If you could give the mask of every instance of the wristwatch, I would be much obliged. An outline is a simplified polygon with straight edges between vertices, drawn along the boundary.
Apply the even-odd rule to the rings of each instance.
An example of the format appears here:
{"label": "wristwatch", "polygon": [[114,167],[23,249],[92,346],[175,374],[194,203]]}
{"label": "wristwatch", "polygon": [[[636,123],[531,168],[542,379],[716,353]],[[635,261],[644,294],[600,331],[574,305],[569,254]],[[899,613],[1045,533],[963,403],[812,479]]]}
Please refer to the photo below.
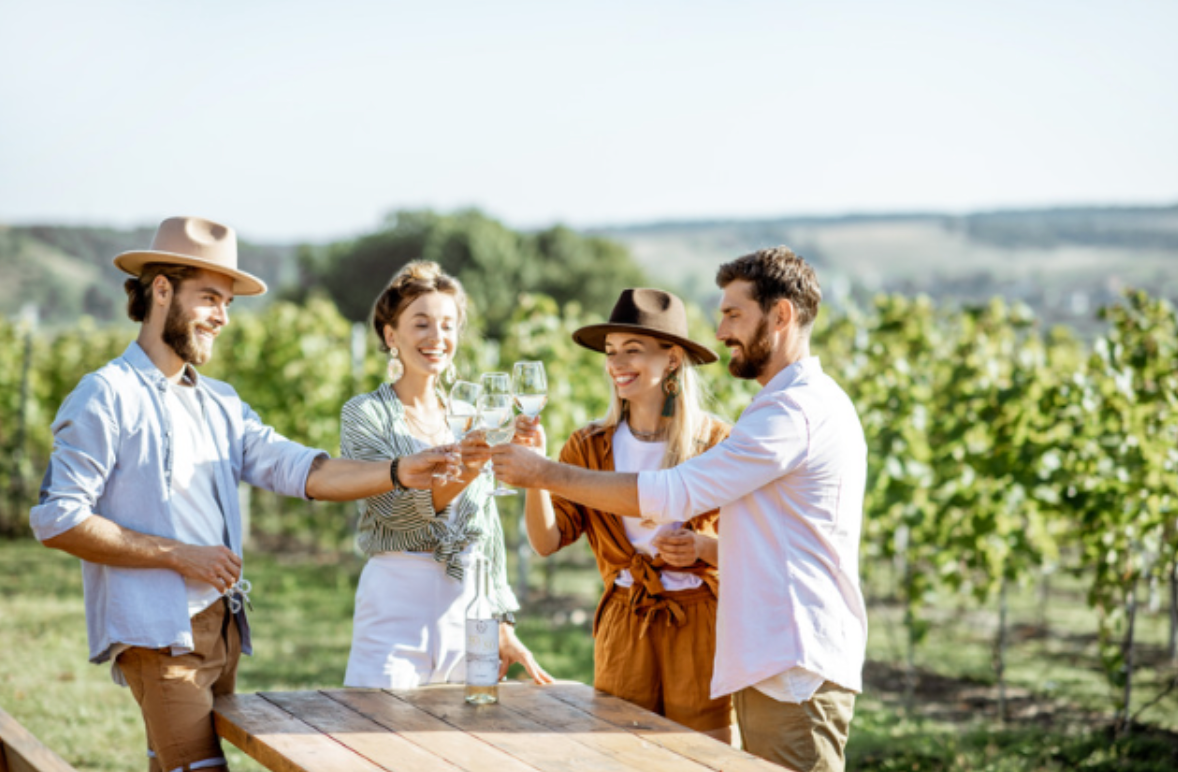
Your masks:
{"label": "wristwatch", "polygon": [[400,457],[397,457],[392,460],[390,467],[390,476],[394,487],[394,491],[402,491],[407,490],[407,487],[402,484],[398,476],[398,468]]}
{"label": "wristwatch", "polygon": [[495,619],[501,623],[505,623],[514,627],[516,624],[516,620],[513,613],[509,611],[498,613],[493,615]]}

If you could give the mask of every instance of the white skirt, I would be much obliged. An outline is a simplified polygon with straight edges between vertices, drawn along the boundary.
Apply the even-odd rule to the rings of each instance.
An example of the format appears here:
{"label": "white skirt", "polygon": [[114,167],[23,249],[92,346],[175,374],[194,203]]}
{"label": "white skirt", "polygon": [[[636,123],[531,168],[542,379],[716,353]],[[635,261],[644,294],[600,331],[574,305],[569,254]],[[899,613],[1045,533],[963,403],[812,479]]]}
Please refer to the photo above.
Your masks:
{"label": "white skirt", "polygon": [[381,553],[370,558],[363,569],[357,590],[352,644],[344,684],[349,687],[405,689],[432,683],[459,683],[465,681],[465,613],[475,591],[473,572],[469,568],[469,555],[463,553],[464,581],[460,583],[445,573],[445,566],[428,553],[402,553]]}

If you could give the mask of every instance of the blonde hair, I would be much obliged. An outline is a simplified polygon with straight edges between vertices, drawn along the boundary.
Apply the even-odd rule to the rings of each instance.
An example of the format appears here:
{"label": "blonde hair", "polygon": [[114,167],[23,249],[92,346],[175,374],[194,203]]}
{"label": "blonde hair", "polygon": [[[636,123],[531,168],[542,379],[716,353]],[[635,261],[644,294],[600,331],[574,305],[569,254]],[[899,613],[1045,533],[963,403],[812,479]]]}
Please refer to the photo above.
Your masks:
{"label": "blonde hair", "polygon": [[458,279],[445,273],[435,261],[414,260],[403,266],[393,277],[374,305],[372,323],[382,351],[389,352],[383,332],[386,325],[396,328],[398,318],[408,305],[420,296],[434,292],[439,292],[451,295],[457,308],[459,329],[464,328],[467,311],[467,297]]}
{"label": "blonde hair", "polygon": [[[660,340],[660,345],[677,352],[681,363],[676,373],[681,391],[675,401],[674,413],[670,420],[666,440],[666,448],[660,468],[670,468],[684,462],[706,450],[709,437],[707,430],[709,417],[703,407],[710,395],[683,348]],[[608,379],[611,397],[607,413],[601,421],[602,426],[612,429],[628,416],[628,403],[619,397],[612,379]]]}

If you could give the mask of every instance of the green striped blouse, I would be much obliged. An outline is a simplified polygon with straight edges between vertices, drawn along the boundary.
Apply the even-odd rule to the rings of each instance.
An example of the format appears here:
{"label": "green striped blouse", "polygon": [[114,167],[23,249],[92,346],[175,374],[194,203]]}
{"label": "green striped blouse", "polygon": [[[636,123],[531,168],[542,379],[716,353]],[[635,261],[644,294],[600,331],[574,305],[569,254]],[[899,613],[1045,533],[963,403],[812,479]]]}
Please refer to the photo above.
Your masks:
{"label": "green striped blouse", "polygon": [[[402,551],[431,553],[451,577],[461,581],[464,573],[459,554],[471,544],[478,543],[491,562],[492,605],[498,613],[518,610],[519,605],[507,581],[506,556],[503,533],[494,497],[488,495],[489,481],[481,474],[442,511],[435,511],[430,490],[394,491],[359,501],[358,547],[366,555]],[[355,396],[344,406],[341,416],[341,455],[346,458],[362,460],[385,460],[418,452],[429,446],[412,435],[406,421],[404,408],[390,384],[384,383],[374,392]]]}

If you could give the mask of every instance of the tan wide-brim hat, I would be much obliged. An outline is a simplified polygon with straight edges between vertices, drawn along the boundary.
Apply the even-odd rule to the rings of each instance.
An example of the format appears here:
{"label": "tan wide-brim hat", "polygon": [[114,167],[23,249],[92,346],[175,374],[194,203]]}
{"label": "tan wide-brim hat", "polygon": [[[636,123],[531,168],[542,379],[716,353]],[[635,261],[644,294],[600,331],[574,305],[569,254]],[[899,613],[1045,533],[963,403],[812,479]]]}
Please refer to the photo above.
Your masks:
{"label": "tan wide-brim hat", "polygon": [[687,314],[683,302],[674,294],[659,289],[636,288],[623,290],[612,311],[608,322],[583,327],[572,333],[574,341],[586,348],[604,353],[606,335],[617,332],[632,332],[668,341],[683,347],[689,358],[696,364],[706,364],[718,361],[719,357],[713,350],[688,338]]}
{"label": "tan wide-brim hat", "polygon": [[264,294],[267,290],[266,284],[260,279],[237,269],[236,235],[232,228],[206,219],[193,217],[173,217],[162,221],[149,250],[123,252],[114,259],[115,266],[133,276],[139,276],[146,264],[159,263],[191,266],[228,275],[234,279],[233,294],[247,296]]}

